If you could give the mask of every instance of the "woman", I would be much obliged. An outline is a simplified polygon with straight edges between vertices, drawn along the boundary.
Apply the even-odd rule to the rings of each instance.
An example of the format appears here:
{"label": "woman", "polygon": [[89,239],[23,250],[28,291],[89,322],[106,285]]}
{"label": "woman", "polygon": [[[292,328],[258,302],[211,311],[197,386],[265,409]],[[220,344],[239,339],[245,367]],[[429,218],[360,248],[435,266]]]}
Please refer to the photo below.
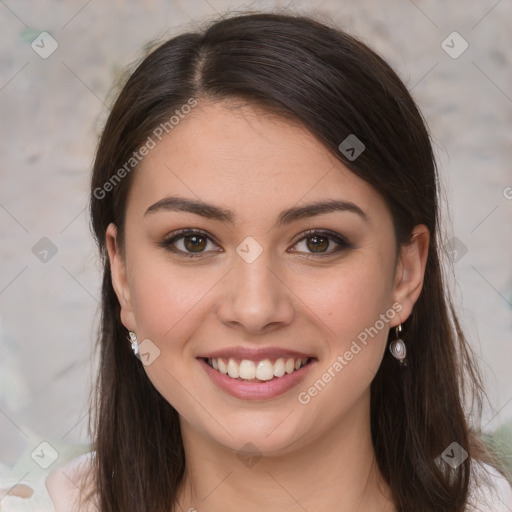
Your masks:
{"label": "woman", "polygon": [[66,511],[70,501],[106,512],[125,510],[150,511],[302,510],[429,511],[507,510],[510,489],[489,464],[492,460],[466,418],[462,400],[469,395],[479,405],[480,381],[444,283],[440,265],[438,178],[428,133],[418,109],[400,79],[380,57],[347,34],[304,17],[260,14],[230,17],[214,23],[202,33],[187,33],[169,40],[148,55],[129,78],[112,108],[97,150],[91,189],[92,224],[104,264],[102,300],[101,358],[92,453],[52,474],[47,482],[53,500]]}

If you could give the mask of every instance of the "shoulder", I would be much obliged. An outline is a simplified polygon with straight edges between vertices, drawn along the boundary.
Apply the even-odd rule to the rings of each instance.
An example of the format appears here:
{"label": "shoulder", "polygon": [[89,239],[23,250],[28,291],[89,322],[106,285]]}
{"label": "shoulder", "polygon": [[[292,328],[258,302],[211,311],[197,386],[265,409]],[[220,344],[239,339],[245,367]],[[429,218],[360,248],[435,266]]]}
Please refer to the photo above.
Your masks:
{"label": "shoulder", "polygon": [[[72,459],[58,467],[48,475],[45,482],[48,493],[55,507],[55,512],[63,512],[78,511],[78,503],[80,496],[84,496],[89,490],[86,486],[87,477],[90,473],[93,467],[93,462],[94,452],[89,452]],[[93,505],[86,504],[79,512],[87,512],[97,508]]]}
{"label": "shoulder", "polygon": [[487,463],[475,462],[473,468],[470,491],[470,499],[471,505],[466,512],[510,512],[512,509],[512,489],[510,484],[506,478],[495,468]]}

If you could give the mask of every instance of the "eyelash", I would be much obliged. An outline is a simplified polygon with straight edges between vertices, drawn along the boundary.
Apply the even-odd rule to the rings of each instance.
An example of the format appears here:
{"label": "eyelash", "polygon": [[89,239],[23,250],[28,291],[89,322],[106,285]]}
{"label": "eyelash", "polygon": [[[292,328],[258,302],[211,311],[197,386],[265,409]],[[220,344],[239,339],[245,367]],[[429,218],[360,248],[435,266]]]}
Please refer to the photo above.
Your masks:
{"label": "eyelash", "polygon": [[[308,259],[313,259],[325,257],[338,253],[345,249],[351,248],[351,245],[345,237],[337,233],[326,230],[317,230],[313,229],[302,233],[300,238],[293,244],[294,246],[305,239],[315,236],[321,236],[337,243],[339,247],[333,251],[325,253],[307,253],[310,255],[304,256]],[[178,240],[193,235],[198,235],[205,238],[209,241],[213,242],[217,244],[213,238],[205,232],[197,229],[187,228],[174,233],[158,244],[165,249],[184,257],[193,258],[202,257],[206,251],[195,253],[186,252],[171,246]]]}

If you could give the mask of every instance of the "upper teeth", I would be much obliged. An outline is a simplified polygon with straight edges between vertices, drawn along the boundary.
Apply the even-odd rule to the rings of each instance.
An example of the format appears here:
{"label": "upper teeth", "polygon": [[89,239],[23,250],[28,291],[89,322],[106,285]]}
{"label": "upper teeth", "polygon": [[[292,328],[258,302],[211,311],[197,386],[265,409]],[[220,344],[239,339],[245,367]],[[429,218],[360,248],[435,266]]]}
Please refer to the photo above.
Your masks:
{"label": "upper teeth", "polygon": [[305,365],[309,358],[279,358],[273,362],[269,359],[258,361],[243,359],[239,362],[231,357],[227,360],[220,358],[208,358],[208,364],[221,373],[232,378],[239,378],[247,380],[256,379],[264,381],[270,380],[274,377],[282,377],[285,373],[289,374]]}

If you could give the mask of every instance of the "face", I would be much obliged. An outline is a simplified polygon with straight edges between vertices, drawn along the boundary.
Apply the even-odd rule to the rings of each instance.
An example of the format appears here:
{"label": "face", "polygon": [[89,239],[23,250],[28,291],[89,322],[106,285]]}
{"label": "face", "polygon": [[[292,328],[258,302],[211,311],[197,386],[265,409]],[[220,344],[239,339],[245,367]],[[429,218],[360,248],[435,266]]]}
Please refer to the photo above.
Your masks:
{"label": "face", "polygon": [[[192,429],[213,442],[236,451],[250,442],[263,454],[279,454],[314,441],[345,422],[364,418],[369,409],[369,387],[383,357],[389,330],[407,319],[421,289],[428,236],[422,226],[417,227],[413,243],[396,255],[392,217],[381,195],[337,160],[303,127],[248,106],[233,108],[221,103],[202,103],[183,120],[146,156],[134,174],[126,209],[124,252],[117,246],[115,225],[108,226],[107,239],[115,289],[121,305],[123,325],[137,334],[148,377],[163,396],[179,412],[183,428]],[[331,202],[331,208],[311,205]]]}

